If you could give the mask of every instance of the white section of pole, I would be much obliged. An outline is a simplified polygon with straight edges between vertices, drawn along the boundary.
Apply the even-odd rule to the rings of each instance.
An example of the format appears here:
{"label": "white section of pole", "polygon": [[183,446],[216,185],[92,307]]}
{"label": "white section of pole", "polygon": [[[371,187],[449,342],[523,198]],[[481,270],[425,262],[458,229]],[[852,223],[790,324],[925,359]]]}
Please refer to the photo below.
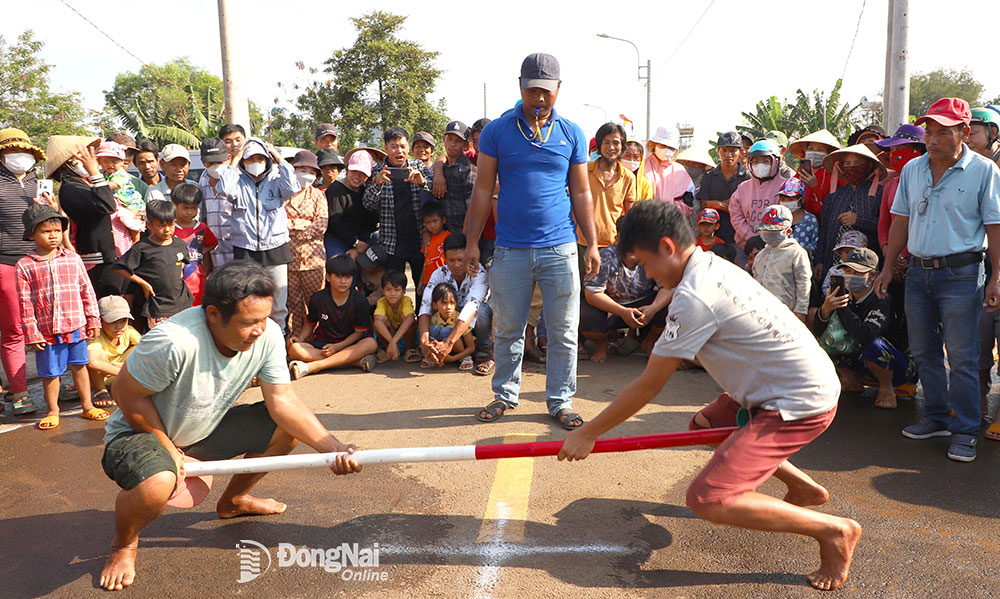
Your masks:
{"label": "white section of pole", "polygon": [[[328,467],[333,464],[341,453],[313,453],[307,454],[226,460],[211,462],[185,462],[185,475],[196,476],[260,473],[281,470]],[[363,450],[356,451],[352,456],[361,465],[415,462],[466,461],[475,460],[475,446],[427,447]]]}
{"label": "white section of pole", "polygon": [[891,9],[891,35],[889,40],[891,52],[888,63],[888,76],[886,106],[885,113],[886,117],[885,128],[891,135],[900,125],[908,122],[909,112],[909,99],[910,87],[909,82],[908,17],[909,0],[892,0]]}
{"label": "white section of pole", "polygon": [[234,6],[231,6],[229,0],[218,0],[221,52],[225,100],[225,118],[227,123],[242,125],[249,137],[252,133],[250,126],[249,103],[242,86],[241,73],[239,66],[240,51],[237,22]]}

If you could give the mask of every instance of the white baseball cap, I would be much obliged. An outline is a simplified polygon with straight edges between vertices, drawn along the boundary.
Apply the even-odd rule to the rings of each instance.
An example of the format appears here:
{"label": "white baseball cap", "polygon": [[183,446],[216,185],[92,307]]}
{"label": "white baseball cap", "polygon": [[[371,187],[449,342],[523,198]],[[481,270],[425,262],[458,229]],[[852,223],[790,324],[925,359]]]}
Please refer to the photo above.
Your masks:
{"label": "white baseball cap", "polygon": [[668,147],[676,149],[679,147],[678,138],[679,140],[679,134],[676,127],[669,127],[659,126],[652,137],[648,140]]}
{"label": "white baseball cap", "polygon": [[184,146],[177,144],[168,144],[160,151],[160,161],[169,162],[176,158],[181,157],[190,162],[189,152]]}

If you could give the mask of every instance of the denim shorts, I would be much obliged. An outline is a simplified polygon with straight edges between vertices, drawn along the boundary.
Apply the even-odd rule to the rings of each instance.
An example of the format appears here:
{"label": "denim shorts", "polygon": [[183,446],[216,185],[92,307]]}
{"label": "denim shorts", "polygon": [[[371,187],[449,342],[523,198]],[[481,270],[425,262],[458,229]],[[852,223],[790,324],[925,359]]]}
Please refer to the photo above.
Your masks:
{"label": "denim shorts", "polygon": [[[185,454],[202,461],[228,459],[248,453],[261,453],[268,447],[276,429],[276,425],[268,413],[265,402],[260,402],[232,407],[209,436],[191,445],[180,448]],[[160,472],[169,471],[177,474],[176,466],[168,451],[152,433],[124,432],[113,439],[106,445],[102,460],[103,472],[125,490],[130,490],[146,479]]]}
{"label": "denim shorts", "polygon": [[[47,344],[43,350],[36,352],[36,368],[40,377],[48,379],[59,378],[67,369],[67,365],[89,365],[89,356],[87,348],[87,339],[82,339],[68,343]],[[73,339],[77,337],[79,333],[73,333]]]}

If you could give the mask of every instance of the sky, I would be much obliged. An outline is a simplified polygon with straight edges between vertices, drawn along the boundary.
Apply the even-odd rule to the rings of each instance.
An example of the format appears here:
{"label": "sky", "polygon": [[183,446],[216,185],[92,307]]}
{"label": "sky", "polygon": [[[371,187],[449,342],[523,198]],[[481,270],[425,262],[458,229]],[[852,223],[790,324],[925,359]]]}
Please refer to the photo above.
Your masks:
{"label": "sky", "polygon": [[[303,1],[229,0],[239,9],[237,45],[247,96],[264,110],[295,99],[276,84],[306,83],[306,75],[294,66],[297,61],[319,68],[334,50],[352,45],[357,35],[349,19],[377,9],[408,17],[400,36],[440,53],[435,65],[444,73],[429,97],[446,99],[448,117],[470,123],[485,115],[495,118],[519,99],[517,79],[522,58],[535,51],[553,54],[560,61],[563,84],[556,107],[561,115],[579,124],[590,137],[602,123],[623,114],[635,123],[635,137],[644,138],[646,101],[645,86],[637,80],[637,52],[627,43],[597,37],[601,33],[634,41],[643,63],[652,60],[652,126],[691,123],[697,145],[742,122],[741,114],[766,97],[794,98],[797,89],[830,91],[837,78],[844,75],[843,99],[856,105],[862,97],[877,98],[883,88],[888,0],[758,0],[706,0],[615,3],[511,0],[505,3],[381,1],[362,3]],[[118,72],[138,71],[143,62],[160,64],[180,56],[221,77],[217,3],[211,0],[131,1],[127,3],[96,0],[35,0],[30,11],[5,11],[0,33],[10,41],[29,28],[46,44],[41,57],[52,66],[51,85],[58,91],[80,91],[88,108],[100,110]],[[989,7],[989,0],[951,0],[947,7],[957,24],[941,27],[941,5],[927,0],[910,1],[910,74],[939,68],[970,69],[991,98],[1000,94],[993,36],[973,34],[958,22]],[[68,8],[67,3],[105,30],[127,53]]]}

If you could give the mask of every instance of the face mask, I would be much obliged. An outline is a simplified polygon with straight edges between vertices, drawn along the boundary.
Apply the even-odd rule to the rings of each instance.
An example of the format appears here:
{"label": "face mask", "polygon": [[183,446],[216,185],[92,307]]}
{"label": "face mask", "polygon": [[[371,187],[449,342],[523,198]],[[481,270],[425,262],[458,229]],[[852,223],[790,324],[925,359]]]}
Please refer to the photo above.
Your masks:
{"label": "face mask", "polygon": [[218,164],[214,164],[206,168],[208,175],[212,178],[218,180],[220,177],[220,173],[224,165],[225,164],[220,163]]}
{"label": "face mask", "polygon": [[299,182],[301,187],[305,188],[311,186],[315,182],[316,178],[315,174],[310,173],[296,172],[295,175]]}
{"label": "face mask", "polygon": [[851,166],[844,166],[843,163],[840,167],[840,178],[850,185],[858,185],[865,181],[870,175],[875,168],[869,164],[863,164]]}
{"label": "face mask", "polygon": [[845,286],[848,291],[857,293],[865,290],[868,286],[868,280],[867,276],[861,275],[848,275],[844,274],[844,280]]}
{"label": "face mask", "polygon": [[78,162],[67,163],[67,165],[72,172],[82,178],[89,178],[89,173],[83,165],[82,163]]}
{"label": "face mask", "polygon": [[266,163],[262,162],[255,162],[251,163],[247,163],[244,167],[247,173],[254,177],[260,176],[264,172],[266,167]]}
{"label": "face mask", "polygon": [[890,153],[890,163],[891,167],[898,172],[910,161],[922,155],[922,153],[916,148],[909,148],[894,149]]}
{"label": "face mask", "polygon": [[792,213],[800,209],[801,203],[798,199],[794,201],[786,202],[784,201],[779,203],[789,209]]}
{"label": "face mask", "polygon": [[786,239],[786,231],[782,230],[762,230],[758,233],[767,246],[776,246]]}
{"label": "face mask", "polygon": [[632,172],[637,171],[640,165],[640,161],[622,160],[621,163],[625,168]]}
{"label": "face mask", "polygon": [[589,154],[589,161],[593,162],[595,160],[601,156],[598,152],[594,151]]}
{"label": "face mask", "polygon": [[767,163],[758,163],[753,165],[751,169],[753,173],[758,179],[762,179],[768,177],[770,174],[771,168],[771,164]]}
{"label": "face mask", "polygon": [[822,151],[806,151],[804,154],[805,159],[809,160],[814,169],[821,167],[823,161],[827,155],[827,153]]}
{"label": "face mask", "polygon": [[22,175],[35,165],[37,161],[33,154],[27,153],[12,153],[7,154],[3,157],[4,163],[8,170],[15,175]]}
{"label": "face mask", "polygon": [[657,147],[654,153],[657,158],[662,161],[668,161],[672,160],[676,153],[675,150],[662,146]]}

